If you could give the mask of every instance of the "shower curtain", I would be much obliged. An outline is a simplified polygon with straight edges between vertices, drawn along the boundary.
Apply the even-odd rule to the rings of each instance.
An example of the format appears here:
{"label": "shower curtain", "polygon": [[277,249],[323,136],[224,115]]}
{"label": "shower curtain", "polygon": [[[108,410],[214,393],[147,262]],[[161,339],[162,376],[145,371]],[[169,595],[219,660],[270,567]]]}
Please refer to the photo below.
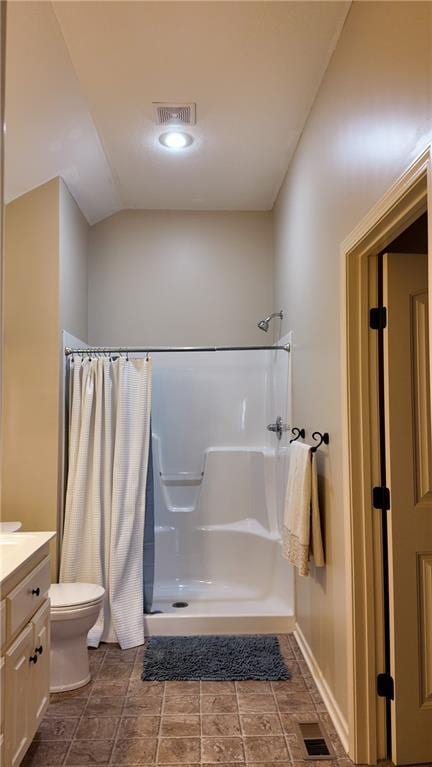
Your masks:
{"label": "shower curtain", "polygon": [[69,582],[81,581],[102,585],[106,590],[105,604],[88,637],[89,646],[98,646],[100,641],[118,641],[123,649],[143,644],[144,638],[143,599],[143,559],[146,495],[150,438],[151,392],[151,359],[132,360],[100,358],[96,359],[74,355],[71,360],[71,406],[69,434],[69,463],[66,498],[64,533],[61,558],[60,581]]}

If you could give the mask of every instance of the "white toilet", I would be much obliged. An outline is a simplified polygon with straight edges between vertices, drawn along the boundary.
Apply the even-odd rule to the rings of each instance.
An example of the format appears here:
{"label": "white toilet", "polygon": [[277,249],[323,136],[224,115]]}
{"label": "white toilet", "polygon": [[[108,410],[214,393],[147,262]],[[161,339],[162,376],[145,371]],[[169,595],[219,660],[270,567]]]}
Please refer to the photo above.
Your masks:
{"label": "white toilet", "polygon": [[87,643],[87,636],[97,619],[104,600],[105,589],[98,585],[86,583],[60,583],[51,585],[49,592],[51,607],[50,692],[58,692],[76,689],[88,683],[91,677],[89,667],[89,661]]}

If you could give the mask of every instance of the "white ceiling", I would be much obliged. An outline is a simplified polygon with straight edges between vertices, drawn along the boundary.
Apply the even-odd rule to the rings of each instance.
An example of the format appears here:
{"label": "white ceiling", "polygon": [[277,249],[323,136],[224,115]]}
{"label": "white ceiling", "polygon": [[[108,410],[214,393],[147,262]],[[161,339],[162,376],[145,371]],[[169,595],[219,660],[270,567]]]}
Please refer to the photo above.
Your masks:
{"label": "white ceiling", "polygon": [[[349,2],[142,2],[66,2],[10,2],[8,8],[6,91],[6,195],[8,201],[55,176],[62,175],[90,222],[94,222],[122,208],[256,210],[271,209],[349,8]],[[192,147],[182,153],[171,153],[157,143],[161,128],[154,124],[152,101],[196,101],[198,124],[189,130],[196,139]]]}

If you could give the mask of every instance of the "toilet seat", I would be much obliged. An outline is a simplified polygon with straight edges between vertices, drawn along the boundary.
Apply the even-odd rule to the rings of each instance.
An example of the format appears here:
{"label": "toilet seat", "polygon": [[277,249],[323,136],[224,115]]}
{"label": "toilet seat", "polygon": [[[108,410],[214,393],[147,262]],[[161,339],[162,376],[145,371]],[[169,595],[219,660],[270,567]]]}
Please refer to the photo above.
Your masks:
{"label": "toilet seat", "polygon": [[69,611],[80,610],[84,607],[87,607],[99,603],[102,599],[105,593],[105,589],[101,586],[94,584],[78,582],[80,583],[64,583],[52,584],[49,590],[49,595],[51,603],[51,609],[53,612],[57,611]]}

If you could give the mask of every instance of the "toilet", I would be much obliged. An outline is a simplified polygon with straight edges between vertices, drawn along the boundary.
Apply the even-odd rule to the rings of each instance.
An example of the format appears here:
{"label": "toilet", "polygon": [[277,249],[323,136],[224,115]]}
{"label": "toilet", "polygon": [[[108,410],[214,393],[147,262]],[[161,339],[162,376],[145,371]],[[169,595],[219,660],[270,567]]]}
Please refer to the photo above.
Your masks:
{"label": "toilet", "polygon": [[87,636],[97,619],[104,600],[105,589],[99,585],[86,583],[60,583],[51,585],[49,592],[51,603],[50,615],[51,619],[50,683],[50,692],[58,692],[76,689],[87,684],[91,679],[87,643]]}

